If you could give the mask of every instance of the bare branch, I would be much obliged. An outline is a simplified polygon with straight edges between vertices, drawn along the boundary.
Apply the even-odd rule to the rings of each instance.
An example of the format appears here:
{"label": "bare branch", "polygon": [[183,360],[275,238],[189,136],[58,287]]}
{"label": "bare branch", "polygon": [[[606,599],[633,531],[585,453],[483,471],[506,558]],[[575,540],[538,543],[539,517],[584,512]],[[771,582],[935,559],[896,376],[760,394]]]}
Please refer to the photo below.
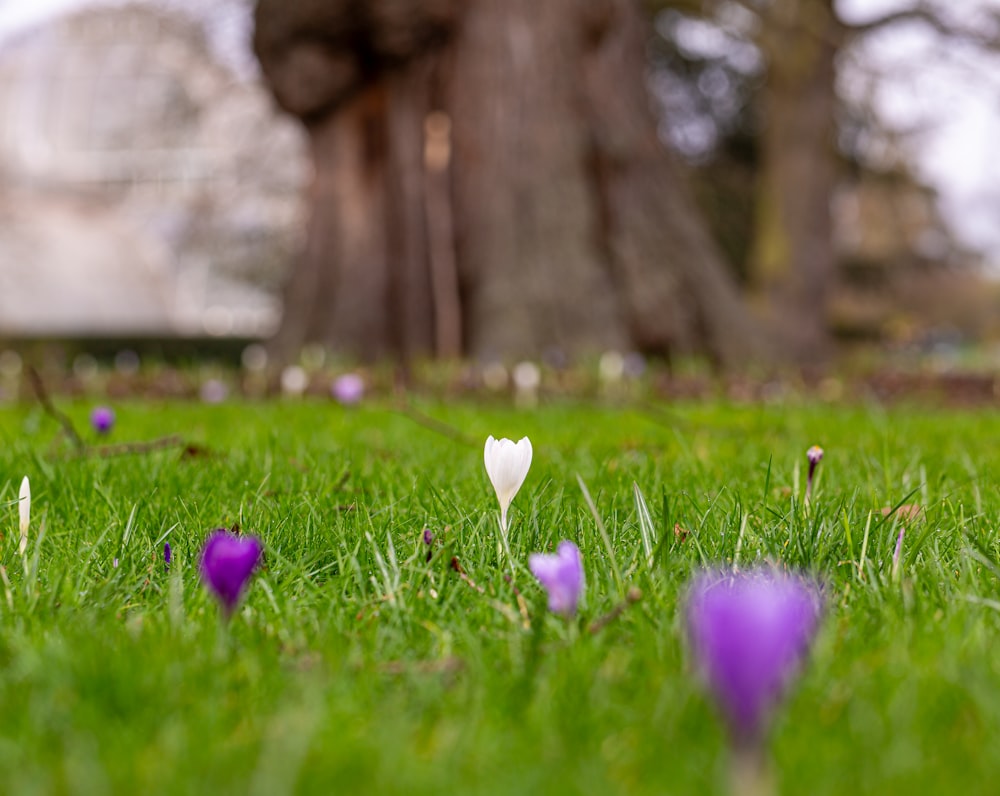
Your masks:
{"label": "bare branch", "polygon": [[995,30],[987,31],[954,25],[942,18],[932,7],[925,3],[921,3],[913,7],[890,12],[863,23],[843,23],[846,30],[857,37],[880,31],[894,25],[909,22],[919,22],[946,38],[963,40],[986,49],[1000,49],[1000,34]]}
{"label": "bare branch", "polygon": [[55,407],[49,395],[45,384],[39,372],[33,365],[29,364],[26,371],[36,396],[44,411],[57,421],[66,435],[78,451],[85,450],[85,443],[68,416]]}

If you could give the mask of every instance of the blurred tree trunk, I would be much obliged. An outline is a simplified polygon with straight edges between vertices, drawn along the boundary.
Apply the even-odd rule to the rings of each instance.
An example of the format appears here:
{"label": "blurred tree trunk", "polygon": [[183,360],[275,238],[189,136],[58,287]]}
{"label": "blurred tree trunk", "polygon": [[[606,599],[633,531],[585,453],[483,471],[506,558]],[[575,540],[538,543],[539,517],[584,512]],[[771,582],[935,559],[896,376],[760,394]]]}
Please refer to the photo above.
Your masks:
{"label": "blurred tree trunk", "polygon": [[310,135],[316,169],[308,243],[288,285],[285,320],[275,345],[285,355],[312,339],[365,356],[464,352],[481,357],[536,356],[548,348],[570,353],[632,347],[658,354],[701,350],[725,362],[738,362],[763,347],[680,174],[658,139],[645,87],[645,23],[635,0],[341,0],[259,0],[254,47],[280,105],[304,120]]}
{"label": "blurred tree trunk", "polygon": [[762,89],[763,120],[754,253],[751,265],[753,286],[773,327],[789,344],[791,352],[803,361],[821,361],[831,353],[827,313],[836,260],[833,244],[831,202],[836,186],[836,126],[835,57],[843,36],[831,0],[774,0],[762,8],[759,43],[767,63],[767,79]]}

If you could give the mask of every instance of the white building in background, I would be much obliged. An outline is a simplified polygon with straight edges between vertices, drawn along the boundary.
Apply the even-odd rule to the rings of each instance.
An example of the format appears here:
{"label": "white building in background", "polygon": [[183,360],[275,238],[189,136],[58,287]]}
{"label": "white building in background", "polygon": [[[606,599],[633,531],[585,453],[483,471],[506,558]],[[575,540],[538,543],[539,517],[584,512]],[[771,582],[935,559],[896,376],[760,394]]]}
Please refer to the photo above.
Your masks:
{"label": "white building in background", "polygon": [[267,335],[281,316],[277,288],[298,244],[303,218],[300,197],[307,166],[303,138],[294,121],[278,116],[264,87],[239,77],[216,59],[198,22],[145,4],[77,11],[25,32],[0,47],[0,337],[139,335]]}

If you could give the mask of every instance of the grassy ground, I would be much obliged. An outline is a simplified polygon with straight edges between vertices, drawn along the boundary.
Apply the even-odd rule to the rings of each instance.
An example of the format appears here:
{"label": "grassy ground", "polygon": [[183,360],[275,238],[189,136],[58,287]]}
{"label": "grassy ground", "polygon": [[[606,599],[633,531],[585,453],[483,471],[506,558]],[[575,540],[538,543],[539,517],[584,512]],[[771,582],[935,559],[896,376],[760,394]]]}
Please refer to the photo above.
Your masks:
{"label": "grassy ground", "polygon": [[[809,667],[775,721],[771,738],[778,788],[788,794],[991,793],[1000,774],[1000,552],[996,532],[1000,421],[994,413],[816,406],[750,407],[679,405],[652,411],[561,405],[525,411],[489,406],[423,404],[421,410],[456,433],[382,406],[347,410],[323,403],[121,405],[112,442],[179,434],[203,447],[186,457],[176,448],[113,457],[79,456],[55,440],[59,426],[35,408],[0,412],[0,547],[10,590],[0,596],[0,760],[6,793],[636,793],[724,793],[728,776],[725,736],[685,653],[682,600],[692,572],[704,564],[770,560],[812,572],[825,583],[828,610]],[[265,540],[267,563],[228,629],[199,583],[195,561],[207,530],[236,523]],[[512,585],[497,552],[495,501],[481,462],[486,435],[532,438],[536,460],[511,513]],[[577,623],[546,614],[544,596],[525,567],[529,552],[550,549],[563,537],[577,541],[584,555],[588,590]],[[632,482],[645,493],[660,542],[652,572],[643,562]],[[33,523],[26,561],[17,556],[16,490],[24,473],[32,479]],[[801,504],[806,449],[815,442],[827,450],[811,510]],[[903,504],[921,504],[923,515],[908,525],[896,578],[890,564],[901,520],[878,510]],[[632,585],[643,597],[594,634],[587,628],[619,605]],[[576,477],[586,484],[610,539],[612,560]],[[427,526],[442,543],[427,564],[420,536]],[[175,563],[165,571],[161,547],[169,539]],[[89,406],[67,407],[82,428]],[[674,538],[674,523],[691,532],[685,542]],[[456,557],[467,577],[449,568]]]}

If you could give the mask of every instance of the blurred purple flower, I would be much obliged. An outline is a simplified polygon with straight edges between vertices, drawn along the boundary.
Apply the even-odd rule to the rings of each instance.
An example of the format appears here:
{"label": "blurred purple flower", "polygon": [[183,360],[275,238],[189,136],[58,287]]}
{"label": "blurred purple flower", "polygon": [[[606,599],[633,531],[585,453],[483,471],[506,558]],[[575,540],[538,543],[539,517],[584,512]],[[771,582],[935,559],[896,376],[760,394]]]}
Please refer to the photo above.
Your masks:
{"label": "blurred purple flower", "polygon": [[99,434],[107,434],[112,428],[115,422],[115,413],[111,408],[104,406],[99,406],[92,411],[90,419],[92,427]]}
{"label": "blurred purple flower", "polygon": [[635,379],[640,378],[646,371],[647,365],[645,357],[641,353],[635,352],[630,352],[625,355],[624,360],[624,372],[627,377]]}
{"label": "blurred purple flower", "polygon": [[344,405],[354,405],[360,402],[364,396],[365,388],[364,381],[361,376],[355,373],[347,373],[336,378],[331,385],[331,393],[335,400]]}
{"label": "blurred purple flower", "polygon": [[240,537],[221,528],[213,531],[207,539],[201,555],[200,564],[201,577],[206,586],[219,600],[227,617],[234,611],[240,600],[250,579],[262,556],[263,548],[261,541],[255,537]]}
{"label": "blurred purple flower", "polygon": [[824,454],[823,449],[817,445],[813,445],[807,451],[807,458],[809,463],[807,477],[807,482],[805,496],[807,501],[811,495],[814,476],[816,470]]}
{"label": "blurred purple flower", "polygon": [[692,650],[737,742],[760,741],[768,715],[806,655],[819,625],[821,601],[816,585],[800,577],[769,571],[743,573],[705,572],[696,578],[690,589],[687,607],[687,624]]}
{"label": "blurred purple flower", "polygon": [[169,569],[172,559],[172,549],[168,541],[164,546],[164,557],[165,569]]}
{"label": "blurred purple flower", "polygon": [[548,606],[551,611],[562,614],[568,617],[575,613],[585,585],[584,572],[579,548],[572,541],[564,540],[558,545],[556,554],[550,555],[537,553],[529,555],[529,567],[531,571],[548,593]]}
{"label": "blurred purple flower", "polygon": [[216,404],[224,402],[229,397],[229,388],[225,382],[216,378],[210,378],[201,384],[199,391],[200,400],[205,403],[212,404]]}
{"label": "blurred purple flower", "polygon": [[433,549],[434,535],[428,527],[423,530],[422,537],[423,542],[427,547],[426,557],[425,561],[430,562],[433,556]]}

